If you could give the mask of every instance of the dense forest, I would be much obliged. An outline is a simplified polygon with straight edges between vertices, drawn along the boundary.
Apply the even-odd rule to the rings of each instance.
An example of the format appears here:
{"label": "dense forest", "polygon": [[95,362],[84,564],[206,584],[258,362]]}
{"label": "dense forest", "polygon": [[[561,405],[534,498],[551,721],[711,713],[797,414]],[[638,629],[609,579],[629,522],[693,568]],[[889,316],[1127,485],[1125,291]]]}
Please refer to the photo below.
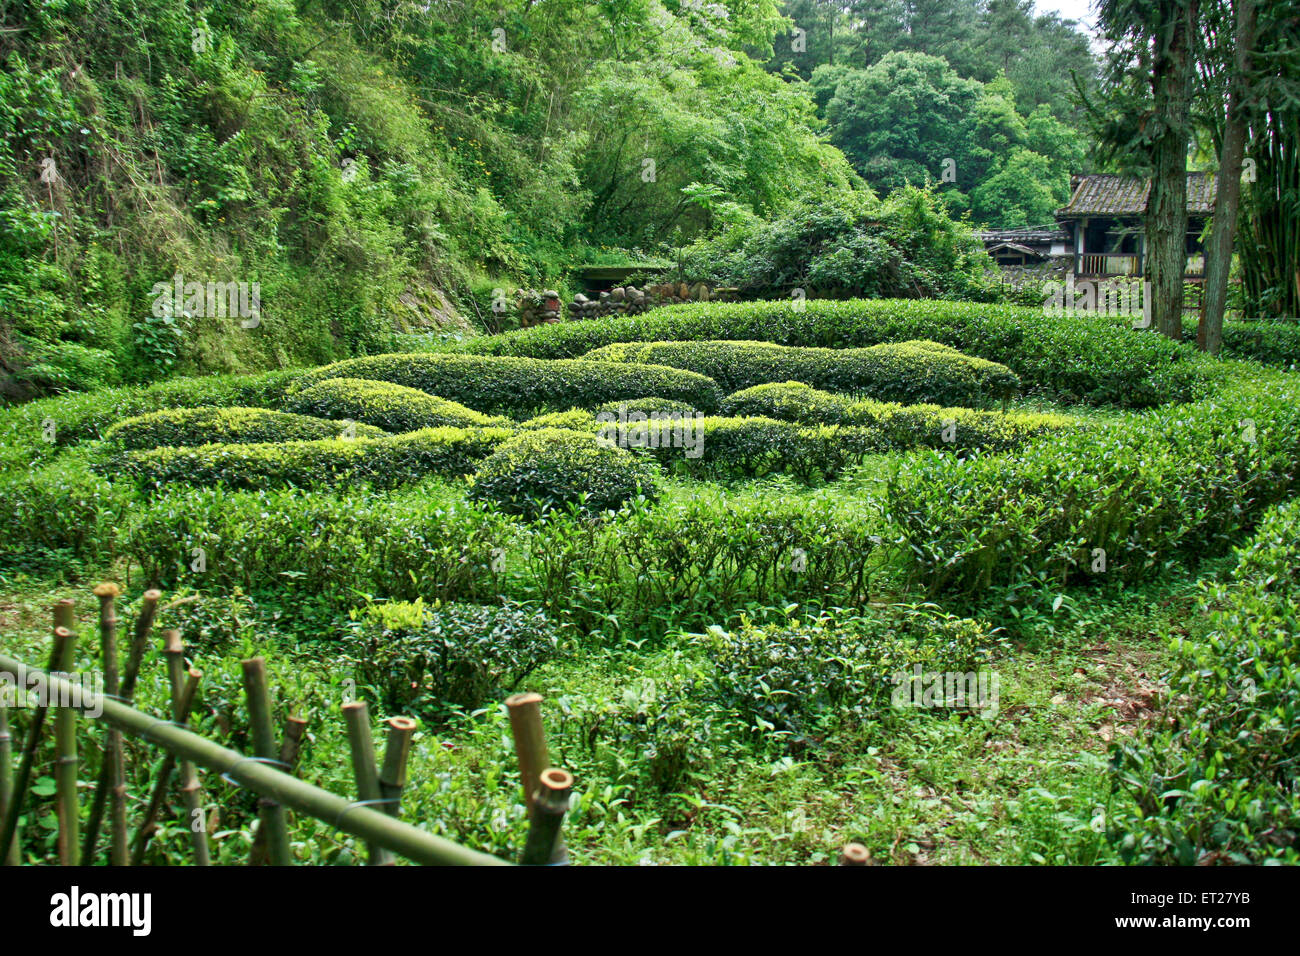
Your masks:
{"label": "dense forest", "polygon": [[[258,0],[194,6],[174,0],[75,0],[57,3],[6,2],[0,22],[0,222],[0,364],[9,398],[183,373],[313,364],[384,347],[394,330],[467,329],[489,314],[494,290],[562,284],[569,266],[642,259],[709,261],[711,246],[682,254],[696,240],[736,247],[757,230],[782,230],[800,210],[830,203],[858,222],[880,219],[872,204],[907,186],[931,192],[894,202],[890,226],[855,240],[879,248],[942,219],[1013,226],[1049,220],[1086,148],[1073,85],[1094,83],[1096,68],[1083,35],[1054,17],[1037,17],[1028,2],[813,3],[628,1],[520,3],[286,2]],[[176,278],[258,284],[263,322],[247,330],[222,317],[156,308],[158,286]],[[948,262],[961,274],[948,286],[971,295],[980,282],[970,242]],[[824,287],[851,287],[863,277],[833,269]],[[871,286],[909,296],[930,282]]]}

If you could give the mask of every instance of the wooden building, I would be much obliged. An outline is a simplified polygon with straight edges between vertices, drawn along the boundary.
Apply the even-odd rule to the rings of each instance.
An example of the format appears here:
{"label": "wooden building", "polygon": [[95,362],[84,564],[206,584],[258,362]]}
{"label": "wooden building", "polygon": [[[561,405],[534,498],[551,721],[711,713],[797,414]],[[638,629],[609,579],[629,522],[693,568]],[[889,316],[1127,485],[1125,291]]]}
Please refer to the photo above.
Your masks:
{"label": "wooden building", "polygon": [[[1150,189],[1150,180],[1106,174],[1072,176],[1070,202],[1056,212],[1057,223],[1069,234],[1072,257],[1071,274],[1076,278],[1103,278],[1115,276],[1142,276],[1144,267],[1145,217]],[[1217,177],[1207,173],[1189,173],[1187,179],[1188,230],[1186,240],[1187,264],[1185,274],[1189,280],[1201,280],[1204,275],[1204,251],[1199,237],[1213,212]]]}

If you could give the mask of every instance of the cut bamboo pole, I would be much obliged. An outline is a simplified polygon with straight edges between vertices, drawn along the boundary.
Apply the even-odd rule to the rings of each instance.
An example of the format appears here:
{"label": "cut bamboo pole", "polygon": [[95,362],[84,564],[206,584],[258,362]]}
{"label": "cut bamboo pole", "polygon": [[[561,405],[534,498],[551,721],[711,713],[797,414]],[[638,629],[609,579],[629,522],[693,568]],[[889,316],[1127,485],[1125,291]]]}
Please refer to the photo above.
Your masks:
{"label": "cut bamboo pole", "polygon": [[[12,804],[13,798],[12,755],[12,736],[8,718],[8,708],[0,705],[0,822],[4,821]],[[0,856],[0,865],[18,865],[19,859],[15,840],[8,846],[8,852]]]}
{"label": "cut bamboo pole", "polygon": [[[197,669],[185,670],[178,631],[167,631],[164,635],[168,660],[173,722],[183,727],[188,721],[202,675]],[[156,830],[156,821],[164,803],[176,762],[174,755],[168,752],[157,775],[144,820],[136,834],[132,847],[131,866],[141,866],[149,842]],[[208,848],[205,829],[194,829],[195,819],[201,819],[195,811],[201,811],[198,781],[191,762],[181,761],[181,790],[186,810],[187,827],[190,831],[196,866],[209,866]],[[188,764],[191,776],[186,778],[185,769]]]}
{"label": "cut bamboo pole", "polygon": [[[116,728],[108,727],[105,736],[104,760],[110,788],[108,793],[110,844],[110,861],[113,866],[128,865],[128,854],[123,743],[121,733]],[[106,581],[95,588],[94,592],[100,603],[101,658],[105,693],[114,696],[120,694],[120,677],[117,644],[117,631],[119,622],[116,616],[115,601],[121,592],[120,586]],[[82,851],[82,859],[88,862],[94,859],[98,833],[87,825]]]}
{"label": "cut bamboo pole", "polygon": [[[296,716],[286,718],[279,756],[279,761],[286,773],[293,773],[296,767],[302,739],[304,735],[307,723],[306,719]],[[258,827],[250,854],[250,864],[256,866],[266,865],[268,861],[266,832],[264,828]]]}
{"label": "cut bamboo pole", "polygon": [[[7,859],[17,851],[17,823],[20,815],[41,733],[48,711],[48,701],[54,697],[52,681],[48,681],[44,699],[39,699],[33,713],[18,772],[13,782],[13,798],[0,828],[0,859]],[[56,672],[63,657],[63,645],[69,632],[64,628],[56,626],[46,673]],[[11,672],[20,685],[25,687],[26,667],[21,667]]]}
{"label": "cut bamboo pole", "polygon": [[[187,672],[183,645],[178,630],[167,630],[165,634],[164,652],[167,659],[173,714],[173,718],[178,724],[187,725],[197,694],[201,673],[191,668]],[[180,790],[185,811],[186,827],[190,831],[195,865],[207,866],[210,862],[205,821],[202,814],[201,788],[193,761],[181,759],[179,777]]]}
{"label": "cut bamboo pole", "polygon": [[[116,726],[128,734],[149,741],[252,790],[364,840],[380,842],[405,858],[426,865],[510,865],[507,861],[459,845],[369,807],[358,807],[351,801],[300,780],[266,764],[249,760],[246,756],[184,729],[158,720],[120,702],[97,695],[84,695],[77,703],[79,708]],[[24,663],[0,652],[0,672],[18,677],[28,671]],[[49,678],[56,693],[65,691],[70,685],[58,678]]]}
{"label": "cut bamboo pole", "polygon": [[[141,664],[147,649],[161,594],[158,589],[149,589],[143,593],[141,608],[136,620],[126,666],[118,696],[127,704],[131,703]],[[113,786],[112,769],[107,760],[101,764],[96,788],[86,826],[84,845],[94,848],[98,840],[98,834],[109,791]],[[126,786],[123,778],[121,796],[124,805],[126,797]]]}
{"label": "cut bamboo pole", "polygon": [[[241,662],[250,718],[250,726],[256,757],[275,762],[278,752],[272,724],[270,698],[264,657],[256,657]],[[287,866],[292,864],[285,810],[280,803],[264,796],[260,801],[260,827],[267,829],[269,857],[272,865]]]}
{"label": "cut bamboo pole", "polygon": [[542,772],[550,766],[547,746],[541,719],[540,705],[543,698],[539,694],[531,692],[512,695],[506,700],[526,804],[531,815]]}
{"label": "cut bamboo pole", "polygon": [[[382,799],[367,705],[364,701],[352,701],[342,706],[347,727],[354,773],[359,801],[373,803]],[[369,865],[390,865],[394,862],[391,853],[381,846],[374,843],[367,843]]]}
{"label": "cut bamboo pole", "polygon": [[851,842],[842,847],[840,865],[847,866],[867,866],[870,861],[870,854],[866,847],[859,843]]}
{"label": "cut bamboo pole", "polygon": [[549,768],[542,772],[534,800],[533,811],[522,859],[524,865],[560,865],[568,862],[567,850],[562,839],[562,822],[567,811],[574,778],[569,772],[560,768]]}
{"label": "cut bamboo pole", "polygon": [[[76,733],[77,711],[70,706],[59,706],[55,713],[56,764],[55,768],[56,800],[58,823],[58,851],[61,865],[77,866],[80,858],[79,830],[80,814],[77,790],[78,764]],[[61,659],[58,670],[69,677],[75,669],[76,636],[66,626],[55,629],[63,635]],[[71,618],[71,602],[67,602],[67,613]]]}
{"label": "cut bamboo pole", "polygon": [[400,816],[400,802],[407,778],[407,763],[416,722],[412,718],[399,716],[390,718],[386,722],[388,729],[383,763],[379,775],[379,783],[382,796],[387,802],[382,807],[393,817]]}

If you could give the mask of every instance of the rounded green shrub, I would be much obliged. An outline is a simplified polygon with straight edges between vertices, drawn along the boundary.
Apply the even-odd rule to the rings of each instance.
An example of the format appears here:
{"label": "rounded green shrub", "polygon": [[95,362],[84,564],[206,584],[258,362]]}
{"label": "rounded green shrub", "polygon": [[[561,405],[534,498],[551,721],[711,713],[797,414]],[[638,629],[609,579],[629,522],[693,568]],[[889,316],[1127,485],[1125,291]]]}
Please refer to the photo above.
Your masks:
{"label": "rounded green shrub", "polygon": [[692,414],[697,410],[687,403],[658,397],[646,397],[605,403],[594,409],[597,414],[610,413],[615,415],[640,412],[648,415],[655,412],[667,413]]}
{"label": "rounded green shrub", "polygon": [[943,450],[962,451],[978,448],[988,451],[1007,451],[1043,434],[1078,427],[1078,421],[1063,415],[1034,413],[980,411],[964,408],[945,408],[932,404],[908,405],[861,400],[818,390],[797,381],[756,386],[730,394],[723,402],[723,411],[733,416],[761,416],[806,424],[844,424],[873,429],[879,438],[875,446],[880,451],[927,447]]}
{"label": "rounded green shrub", "polygon": [[660,470],[651,458],[633,454],[591,434],[561,429],[542,429],[522,433],[502,444],[482,465],[471,481],[470,498],[493,501],[502,510],[532,518],[579,503],[588,514],[617,509],[626,501],[639,495],[652,499],[658,497]]}
{"label": "rounded green shrub", "polygon": [[421,390],[388,382],[357,378],[339,378],[325,380],[293,394],[287,401],[289,411],[326,418],[349,419],[395,433],[403,433],[431,427],[506,427],[509,423],[506,419],[487,415],[452,401],[437,397]]}
{"label": "rounded green shrub", "polygon": [[[1013,369],[1027,389],[1063,401],[1141,408],[1208,395],[1224,370],[1191,346],[1154,333],[1134,330],[1130,318],[1093,314],[1050,315],[1046,309],[952,301],[861,299],[684,304],[657,309],[643,315],[551,324],[469,342],[463,348],[474,353],[560,359],[583,355],[604,344],[725,340],[760,340],[784,345],[844,349],[911,340],[933,340]],[[769,380],[795,379],[835,390],[795,373]],[[967,403],[935,398],[950,405]]]}
{"label": "rounded green shrub", "polygon": [[441,721],[460,711],[469,711],[514,691],[526,677],[557,654],[560,632],[542,611],[519,605],[489,606],[454,603],[429,606],[418,600],[413,603],[381,604],[369,608],[366,623],[347,644],[359,685],[375,689],[384,712],[419,715],[424,720]]}
{"label": "rounded green shrub", "polygon": [[[200,485],[219,484],[234,488],[256,488],[290,485],[303,488],[364,482],[387,488],[418,481],[430,475],[460,475],[472,472],[476,463],[515,432],[508,429],[464,429],[445,427],[380,438],[335,439],[267,444],[219,444],[181,448],[165,448],[127,453],[120,464],[124,472],[144,486],[159,487],[175,483]],[[117,467],[114,463],[100,467],[105,470]]]}
{"label": "rounded green shrub", "polygon": [[939,343],[924,340],[882,344],[860,349],[797,348],[756,341],[706,341],[623,343],[606,346],[585,354],[584,360],[666,365],[705,374],[730,391],[765,383],[795,380],[820,388],[866,395],[882,401],[931,402],[968,406],[986,405],[1018,389],[1020,379],[1005,366],[963,354]]}
{"label": "rounded green shrub", "polygon": [[645,366],[633,368],[621,363],[578,360],[551,361],[527,358],[482,356],[454,353],[384,354],[348,360],[322,367],[302,376],[298,383],[303,389],[331,378],[355,378],[384,381],[410,387],[460,403],[479,411],[532,414],[540,411],[593,406],[606,402],[652,394],[685,402],[704,410],[715,410],[722,394],[716,383],[704,376],[676,368]]}
{"label": "rounded green shrub", "polygon": [[557,428],[579,431],[592,430],[595,426],[595,419],[591,413],[580,409],[571,409],[563,412],[555,412],[543,414],[519,423],[518,428],[526,430]]}
{"label": "rounded green shrub", "polygon": [[621,419],[606,411],[597,417],[598,436],[612,444],[628,449],[646,449],[672,471],[703,477],[753,477],[771,473],[788,473],[800,479],[831,478],[875,449],[875,436],[870,430],[850,427],[803,425],[760,417],[740,418],[720,418],[659,412]]}
{"label": "rounded green shrub", "polygon": [[[122,450],[144,450],[153,448],[237,443],[241,444],[292,441],[306,441],[339,437],[347,429],[345,424],[320,417],[271,411],[259,408],[223,408],[202,407],[163,410],[128,419],[108,429],[104,439]],[[383,430],[359,423],[355,428],[356,437],[378,437],[386,434]]]}

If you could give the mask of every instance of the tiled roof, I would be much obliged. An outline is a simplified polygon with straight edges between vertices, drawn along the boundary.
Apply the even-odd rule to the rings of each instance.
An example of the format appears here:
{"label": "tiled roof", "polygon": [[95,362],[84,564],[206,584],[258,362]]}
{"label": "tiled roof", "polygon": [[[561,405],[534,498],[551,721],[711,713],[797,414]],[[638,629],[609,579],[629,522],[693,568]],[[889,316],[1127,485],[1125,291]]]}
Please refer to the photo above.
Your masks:
{"label": "tiled roof", "polygon": [[[1146,211],[1150,186],[1150,180],[1106,174],[1078,176],[1070,202],[1056,213],[1059,220],[1088,215],[1143,215]],[[1212,174],[1197,172],[1187,175],[1187,207],[1189,214],[1212,214],[1216,190],[1216,177]]]}
{"label": "tiled roof", "polygon": [[1065,231],[1054,224],[1052,226],[1034,227],[1016,230],[987,230],[975,233],[978,238],[987,243],[992,242],[1063,242],[1068,240],[1069,236]]}

